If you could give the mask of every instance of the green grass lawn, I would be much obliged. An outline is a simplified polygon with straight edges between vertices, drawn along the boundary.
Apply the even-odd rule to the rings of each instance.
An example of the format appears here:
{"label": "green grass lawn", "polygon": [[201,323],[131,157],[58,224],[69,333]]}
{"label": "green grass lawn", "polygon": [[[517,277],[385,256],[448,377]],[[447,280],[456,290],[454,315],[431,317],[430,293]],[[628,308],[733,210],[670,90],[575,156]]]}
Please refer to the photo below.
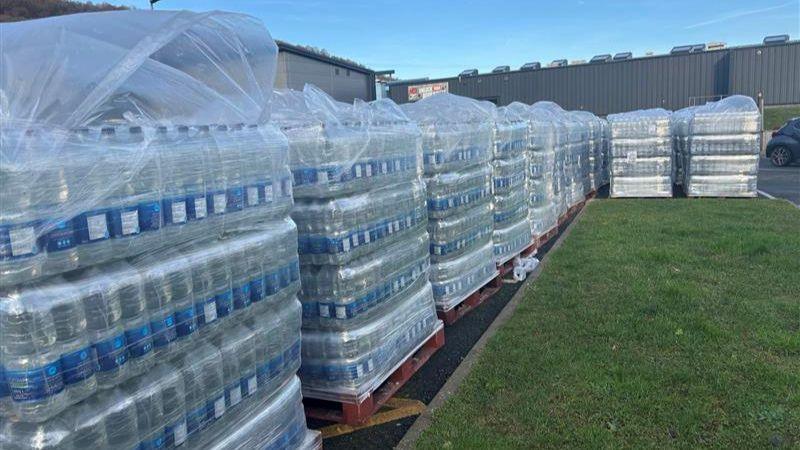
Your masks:
{"label": "green grass lawn", "polygon": [[674,200],[602,200],[591,202],[570,236],[551,258],[513,316],[491,340],[463,385],[434,416],[434,423],[417,442],[420,448],[524,448],[537,447],[580,448],[690,448],[699,447],[735,448],[800,447],[800,210],[783,201],[714,199]]}
{"label": "green grass lawn", "polygon": [[800,106],[781,106],[777,107],[766,107],[764,113],[764,130],[775,130],[779,128],[788,120],[795,117],[800,117]]}

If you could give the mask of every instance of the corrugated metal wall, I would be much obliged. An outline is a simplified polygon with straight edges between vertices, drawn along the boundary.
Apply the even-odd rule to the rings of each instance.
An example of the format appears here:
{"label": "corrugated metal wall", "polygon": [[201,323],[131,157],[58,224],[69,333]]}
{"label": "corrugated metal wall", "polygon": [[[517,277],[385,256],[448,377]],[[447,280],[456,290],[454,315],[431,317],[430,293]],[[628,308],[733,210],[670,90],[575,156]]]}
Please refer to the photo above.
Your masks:
{"label": "corrugated metal wall", "polygon": [[[764,92],[766,104],[800,104],[800,43],[796,42],[779,46],[736,48],[685,55],[666,55],[600,64],[589,64],[546,69],[529,72],[514,72],[503,74],[487,74],[469,78],[451,78],[431,81],[448,81],[450,93],[481,99],[491,100],[502,106],[515,101],[530,103],[542,100],[554,101],[566,109],[585,109],[601,115],[637,109],[661,107],[673,110],[688,106],[699,99],[732,94],[745,94],[755,98],[759,92]],[[390,88],[390,98],[399,103],[408,102],[407,84],[392,84]]]}
{"label": "corrugated metal wall", "polygon": [[350,103],[356,98],[368,101],[374,99],[374,76],[337,66],[289,52],[279,52],[275,87],[302,90],[306,83],[314,84],[339,101]]}
{"label": "corrugated metal wall", "polygon": [[765,104],[771,105],[795,104],[800,103],[800,43],[788,45],[735,49],[731,51],[731,70],[729,76],[729,81],[731,93],[741,94],[756,97],[759,92],[763,92]]}

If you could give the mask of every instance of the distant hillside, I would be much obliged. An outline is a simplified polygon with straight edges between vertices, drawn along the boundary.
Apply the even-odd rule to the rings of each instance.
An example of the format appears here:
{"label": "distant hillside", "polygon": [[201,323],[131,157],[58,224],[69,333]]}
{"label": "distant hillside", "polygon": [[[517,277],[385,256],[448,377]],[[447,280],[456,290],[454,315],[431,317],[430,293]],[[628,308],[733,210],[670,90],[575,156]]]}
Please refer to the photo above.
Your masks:
{"label": "distant hillside", "polygon": [[0,0],[0,22],[12,22],[40,18],[72,14],[84,12],[91,12],[130,9],[125,6],[117,6],[106,3],[101,3],[83,2],[63,0]]}

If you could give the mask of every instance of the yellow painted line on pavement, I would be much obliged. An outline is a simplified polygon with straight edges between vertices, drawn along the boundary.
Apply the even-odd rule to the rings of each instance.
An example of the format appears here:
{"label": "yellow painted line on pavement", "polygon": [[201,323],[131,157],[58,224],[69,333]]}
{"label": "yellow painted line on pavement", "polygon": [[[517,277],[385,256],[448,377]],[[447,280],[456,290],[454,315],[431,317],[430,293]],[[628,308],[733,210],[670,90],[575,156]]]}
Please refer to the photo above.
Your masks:
{"label": "yellow painted line on pavement", "polygon": [[391,398],[384,404],[383,408],[363,424],[354,426],[343,424],[337,424],[324,427],[319,430],[322,434],[323,439],[329,438],[351,433],[359,430],[375,426],[412,416],[421,414],[427,406],[419,400],[396,398]]}

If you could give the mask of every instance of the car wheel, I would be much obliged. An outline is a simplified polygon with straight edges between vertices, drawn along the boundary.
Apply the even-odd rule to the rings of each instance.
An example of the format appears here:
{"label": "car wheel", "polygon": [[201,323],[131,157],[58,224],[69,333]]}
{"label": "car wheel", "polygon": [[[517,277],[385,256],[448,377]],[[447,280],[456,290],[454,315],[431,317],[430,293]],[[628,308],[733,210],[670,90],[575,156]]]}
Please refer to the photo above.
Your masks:
{"label": "car wheel", "polygon": [[780,146],[773,149],[770,157],[772,164],[776,166],[781,167],[788,165],[791,161],[791,151],[786,147]]}

